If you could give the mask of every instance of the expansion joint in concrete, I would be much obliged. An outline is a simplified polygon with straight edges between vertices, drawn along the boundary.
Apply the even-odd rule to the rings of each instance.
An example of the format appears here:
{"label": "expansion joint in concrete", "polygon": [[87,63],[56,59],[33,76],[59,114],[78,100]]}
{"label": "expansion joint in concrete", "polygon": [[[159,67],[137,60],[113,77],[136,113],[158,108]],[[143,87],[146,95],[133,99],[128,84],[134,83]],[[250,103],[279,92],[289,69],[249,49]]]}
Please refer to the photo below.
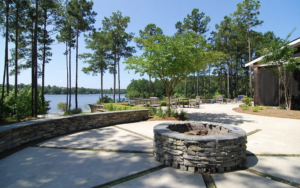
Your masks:
{"label": "expansion joint in concrete", "polygon": [[106,188],[114,186],[131,180],[141,177],[154,172],[162,169],[166,167],[165,165],[161,165],[156,167],[140,172],[136,173],[132,175],[128,176],[112,181],[108,182],[104,184],[99,185],[92,188]]}
{"label": "expansion joint in concrete", "polygon": [[148,137],[144,135],[137,133],[133,131],[128,130],[117,126],[113,126],[116,128],[120,129],[124,131],[131,132],[129,133],[135,134],[141,137],[151,140],[153,140],[153,138]]}
{"label": "expansion joint in concrete", "polygon": [[206,173],[202,173],[202,176],[207,188],[217,188],[213,179],[211,175],[212,174]]}
{"label": "expansion joint in concrete", "polygon": [[109,152],[126,153],[136,153],[147,154],[151,154],[152,156],[153,152],[138,151],[126,150],[106,150],[100,149],[84,148],[76,148],[60,147],[56,147],[40,146],[34,146],[32,147],[45,148],[56,149],[69,150],[73,150],[77,151],[82,150],[87,151],[104,152]]}
{"label": "expansion joint in concrete", "polygon": [[262,130],[263,129],[257,129],[248,133],[247,132],[247,136],[250,136]]}
{"label": "expansion joint in concrete", "polygon": [[274,176],[260,172],[249,168],[247,168],[243,170],[245,170],[245,171],[253,174],[258,175],[262,177],[266,178],[279,182],[292,186],[299,188],[300,188],[300,184],[296,183],[297,182],[290,181]]}
{"label": "expansion joint in concrete", "polygon": [[271,157],[300,157],[300,154],[247,154],[246,152],[246,156],[256,156]]}

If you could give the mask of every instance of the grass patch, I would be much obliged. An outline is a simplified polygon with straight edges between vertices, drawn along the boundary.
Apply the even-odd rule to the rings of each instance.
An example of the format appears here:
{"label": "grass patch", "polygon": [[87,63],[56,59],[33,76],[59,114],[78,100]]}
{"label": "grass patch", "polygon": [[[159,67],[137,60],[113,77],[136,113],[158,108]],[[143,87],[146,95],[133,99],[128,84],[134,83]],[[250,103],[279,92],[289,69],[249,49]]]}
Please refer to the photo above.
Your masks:
{"label": "grass patch", "polygon": [[300,154],[246,154],[246,156],[258,156],[273,157],[300,157]]}
{"label": "grass patch", "polygon": [[146,107],[136,106],[132,106],[122,105],[118,103],[107,103],[103,105],[103,108],[109,111],[117,111],[132,110],[147,109]]}

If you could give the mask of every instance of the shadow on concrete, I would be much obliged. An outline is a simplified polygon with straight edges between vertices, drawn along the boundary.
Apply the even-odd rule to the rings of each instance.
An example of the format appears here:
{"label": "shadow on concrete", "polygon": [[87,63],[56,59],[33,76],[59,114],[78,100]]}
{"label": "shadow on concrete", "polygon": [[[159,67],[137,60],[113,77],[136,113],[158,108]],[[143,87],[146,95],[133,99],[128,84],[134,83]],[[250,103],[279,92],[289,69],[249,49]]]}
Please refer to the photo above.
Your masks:
{"label": "shadow on concrete", "polygon": [[245,167],[246,166],[248,167],[246,168],[250,168],[253,167],[257,164],[259,160],[255,154],[247,150],[246,155]]}
{"label": "shadow on concrete", "polygon": [[81,132],[73,134],[52,139],[42,143],[38,146],[51,147],[66,148],[89,149],[117,150],[135,151],[152,152],[153,150],[152,145],[153,141],[147,139],[128,132],[123,130],[118,129],[113,127],[105,127],[107,128],[95,129]]}
{"label": "shadow on concrete", "polygon": [[256,122],[252,120],[247,120],[242,117],[244,116],[238,115],[229,115],[225,113],[221,113],[217,114],[213,113],[204,113],[198,112],[200,113],[187,113],[187,115],[190,121],[206,121],[220,123],[228,124],[232,124],[237,125],[242,124],[246,122]]}
{"label": "shadow on concrete", "polygon": [[107,152],[82,151],[77,151],[43,148],[35,148],[29,147],[6,158],[0,161],[0,187],[91,187],[115,180],[142,171],[161,165],[152,155],[148,154],[127,153]]}

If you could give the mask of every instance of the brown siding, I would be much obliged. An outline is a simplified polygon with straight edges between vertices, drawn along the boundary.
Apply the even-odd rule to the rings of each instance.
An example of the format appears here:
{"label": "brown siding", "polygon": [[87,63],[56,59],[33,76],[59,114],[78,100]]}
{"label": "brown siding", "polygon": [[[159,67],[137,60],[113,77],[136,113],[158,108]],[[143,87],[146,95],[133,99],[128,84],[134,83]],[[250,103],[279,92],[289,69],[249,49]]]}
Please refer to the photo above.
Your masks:
{"label": "brown siding", "polygon": [[259,95],[258,103],[259,105],[272,106],[278,106],[279,104],[279,78],[276,76],[271,72],[273,68],[271,67],[260,67],[258,70],[259,80],[258,78],[259,92],[258,91]]}

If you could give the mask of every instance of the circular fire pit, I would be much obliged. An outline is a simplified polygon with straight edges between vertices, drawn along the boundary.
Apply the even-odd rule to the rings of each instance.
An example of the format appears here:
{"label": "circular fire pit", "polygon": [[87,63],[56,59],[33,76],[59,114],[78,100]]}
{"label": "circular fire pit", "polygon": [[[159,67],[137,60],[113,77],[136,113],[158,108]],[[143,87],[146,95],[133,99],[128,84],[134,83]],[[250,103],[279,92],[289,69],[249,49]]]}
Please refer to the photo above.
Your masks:
{"label": "circular fire pit", "polygon": [[227,125],[217,123],[201,122],[186,122],[182,123],[174,122],[164,123],[154,126],[154,155],[157,160],[166,165],[186,171],[203,173],[201,172],[209,172],[213,173],[218,172],[230,171],[238,167],[242,167],[246,156],[246,147],[247,139],[246,132],[240,128],[234,127]]}

